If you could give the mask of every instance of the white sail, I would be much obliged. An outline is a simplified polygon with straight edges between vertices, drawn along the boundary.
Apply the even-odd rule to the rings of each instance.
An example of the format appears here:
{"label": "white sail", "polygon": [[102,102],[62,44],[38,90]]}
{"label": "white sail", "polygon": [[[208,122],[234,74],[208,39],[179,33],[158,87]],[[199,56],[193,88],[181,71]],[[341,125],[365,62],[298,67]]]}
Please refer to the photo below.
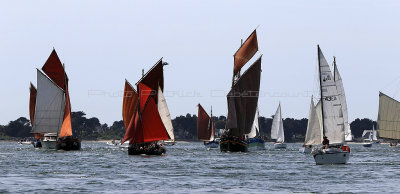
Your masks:
{"label": "white sail", "polygon": [[322,131],[321,131],[319,119],[317,113],[316,107],[314,106],[313,97],[311,97],[311,101],[309,113],[307,129],[305,139],[305,145],[317,145],[321,144],[322,140]]}
{"label": "white sail", "polygon": [[32,131],[35,133],[59,133],[63,120],[64,115],[65,101],[65,94],[63,90],[59,87],[52,81],[43,73],[39,70],[37,70],[37,93],[35,115],[35,120]]}
{"label": "white sail", "polygon": [[257,110],[255,115],[254,120],[251,131],[249,134],[247,134],[248,139],[249,138],[253,138],[257,136],[257,133],[259,133],[259,111]]}
{"label": "white sail", "polygon": [[172,141],[175,141],[173,128],[169,111],[165,98],[160,87],[158,89],[158,110],[162,121],[168,133],[168,134]]}
{"label": "white sail", "polygon": [[379,97],[379,102],[378,123],[378,132],[379,136],[383,138],[394,139],[400,140],[400,106],[400,102],[380,92]]}
{"label": "white sail", "polygon": [[377,135],[374,125],[373,126],[372,132],[373,136],[372,134],[372,140],[377,141],[378,139],[377,140]]}
{"label": "white sail", "polygon": [[345,141],[352,141],[353,137],[351,131],[350,125],[348,121],[348,114],[346,98],[344,89],[343,84],[343,82],[337,67],[336,62],[334,62],[334,80],[335,80],[338,93],[342,108],[343,119],[345,136]]}
{"label": "white sail", "polygon": [[284,131],[282,118],[281,113],[281,108],[280,103],[276,112],[272,122],[271,133],[271,139],[276,139],[276,142],[283,143],[284,141]]}
{"label": "white sail", "polygon": [[323,120],[323,134],[329,139],[330,143],[340,143],[340,144],[344,143],[344,131],[343,112],[341,106],[341,102],[333,76],[328,64],[321,50],[318,49],[320,76],[321,98],[322,102]]}

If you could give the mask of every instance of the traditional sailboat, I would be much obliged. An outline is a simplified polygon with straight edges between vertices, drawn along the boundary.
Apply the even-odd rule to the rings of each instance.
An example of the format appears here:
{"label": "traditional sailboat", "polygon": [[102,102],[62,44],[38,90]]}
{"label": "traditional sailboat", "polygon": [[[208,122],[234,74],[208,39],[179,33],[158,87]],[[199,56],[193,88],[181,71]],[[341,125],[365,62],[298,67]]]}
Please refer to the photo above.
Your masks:
{"label": "traditional sailboat", "polygon": [[122,113],[124,124],[126,131],[125,135],[121,143],[129,140],[128,155],[138,155],[142,154],[151,155],[160,155],[166,152],[165,148],[159,142],[159,141],[171,139],[168,133],[168,129],[173,130],[169,113],[164,96],[163,95],[164,83],[163,66],[167,64],[160,59],[146,74],[143,74],[142,78],[136,83],[138,93],[126,79],[125,84],[124,93]]}
{"label": "traditional sailboat", "polygon": [[211,112],[211,118],[200,104],[198,104],[198,110],[197,129],[197,135],[199,140],[203,141],[206,148],[218,148],[219,144],[215,139],[215,126],[214,122],[212,118],[212,109]]}
{"label": "traditional sailboat", "polygon": [[342,79],[339,73],[336,62],[336,57],[334,57],[334,63],[333,61],[334,69],[334,78],[336,85],[339,97],[341,104],[343,117],[345,136],[345,141],[352,141],[353,139],[353,137],[348,119],[348,112],[346,98]]}
{"label": "traditional sailboat", "polygon": [[271,131],[271,139],[275,139],[274,148],[277,149],[286,149],[287,145],[284,142],[285,138],[284,134],[283,119],[281,113],[281,106],[279,102],[279,105],[277,109],[272,122]]}
{"label": "traditional sailboat", "polygon": [[[35,135],[35,138],[39,139],[44,138],[41,142],[43,147],[47,149],[80,150],[81,146],[81,142],[80,139],[73,137],[71,121],[71,107],[68,86],[68,77],[62,64],[54,48],[51,54],[41,70],[37,69],[37,91],[35,92],[33,84],[31,87],[30,113],[32,125],[32,131]],[[35,103],[33,103],[33,99],[35,99]],[[36,92],[36,98],[34,97]]]}
{"label": "traditional sailboat", "polygon": [[379,101],[378,122],[377,131],[380,138],[382,138],[386,139],[390,141],[390,146],[393,147],[400,147],[400,119],[399,114],[400,106],[400,102],[396,100],[381,92],[379,94]]}
{"label": "traditional sailboat", "polygon": [[314,157],[316,164],[345,164],[348,162],[350,155],[350,148],[344,145],[345,136],[344,129],[344,123],[343,114],[340,97],[338,90],[328,63],[318,45],[318,62],[319,70],[320,92],[321,114],[322,115],[321,120],[322,124],[321,126],[324,139],[322,143],[323,145],[321,149],[314,150],[312,153]]}
{"label": "traditional sailboat", "polygon": [[312,152],[312,147],[321,144],[322,140],[322,130],[321,123],[320,121],[322,117],[321,112],[321,105],[320,101],[315,107],[314,104],[313,97],[312,95],[311,100],[309,113],[307,129],[305,137],[305,141],[303,147],[298,150],[302,153],[308,154]]}
{"label": "traditional sailboat", "polygon": [[253,31],[253,32],[241,46],[234,55],[234,63],[232,83],[231,89],[227,95],[228,111],[226,129],[220,140],[220,151],[241,152],[248,152],[248,142],[245,138],[245,134],[250,133],[253,124],[258,102],[258,95],[260,86],[261,68],[261,55],[241,76],[240,72],[241,68],[255,55],[258,50],[258,46],[256,30]]}
{"label": "traditional sailboat", "polygon": [[248,147],[249,147],[248,149],[252,151],[261,150],[265,149],[265,141],[261,135],[261,132],[259,126],[259,112],[257,109],[252,128],[250,133],[246,135],[249,143]]}

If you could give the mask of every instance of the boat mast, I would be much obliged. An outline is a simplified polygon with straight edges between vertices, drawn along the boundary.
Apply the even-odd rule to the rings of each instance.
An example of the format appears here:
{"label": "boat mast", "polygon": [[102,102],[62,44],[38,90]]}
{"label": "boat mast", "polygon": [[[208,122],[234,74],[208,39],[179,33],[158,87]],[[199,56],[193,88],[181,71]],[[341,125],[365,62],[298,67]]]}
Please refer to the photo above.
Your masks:
{"label": "boat mast", "polygon": [[336,80],[336,58],[334,55],[334,62],[333,60],[334,70],[334,80]]}
{"label": "boat mast", "polygon": [[322,92],[323,94],[322,87],[321,71],[320,58],[320,49],[319,45],[317,45],[318,59],[319,74],[320,88],[320,97],[321,105],[322,121],[322,130],[323,134],[321,135],[325,136],[324,131],[325,126],[324,123],[324,114],[323,101],[323,97]]}

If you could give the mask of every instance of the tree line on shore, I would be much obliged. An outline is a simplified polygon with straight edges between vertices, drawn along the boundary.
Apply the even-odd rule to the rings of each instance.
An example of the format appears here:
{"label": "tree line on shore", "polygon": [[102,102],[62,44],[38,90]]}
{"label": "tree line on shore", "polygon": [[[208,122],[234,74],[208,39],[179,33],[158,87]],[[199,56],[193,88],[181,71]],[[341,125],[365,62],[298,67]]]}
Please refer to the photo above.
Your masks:
{"label": "tree line on shore", "polygon": [[[99,140],[122,139],[125,133],[124,125],[122,120],[113,122],[112,126],[108,126],[105,122],[103,125],[97,117],[87,118],[85,113],[81,111],[72,112],[72,124],[73,134],[85,140]],[[6,140],[19,139],[33,136],[30,132],[32,127],[29,120],[23,116],[13,121],[11,121],[6,125],[0,125],[0,140]],[[189,114],[183,115],[177,117],[172,120],[176,140],[197,140],[197,116]],[[287,118],[283,120],[285,132],[285,140],[288,142],[300,142],[304,141],[308,121],[306,118],[300,119]],[[364,130],[370,130],[374,124],[376,129],[376,122],[366,118],[362,119],[356,118],[350,125],[355,139],[361,139],[361,136]],[[261,131],[261,135],[265,136],[266,140],[270,140],[270,134],[272,122],[272,118],[266,118],[261,116],[259,119],[259,126]],[[226,116],[212,117],[215,122],[217,135],[224,127],[225,129]]]}

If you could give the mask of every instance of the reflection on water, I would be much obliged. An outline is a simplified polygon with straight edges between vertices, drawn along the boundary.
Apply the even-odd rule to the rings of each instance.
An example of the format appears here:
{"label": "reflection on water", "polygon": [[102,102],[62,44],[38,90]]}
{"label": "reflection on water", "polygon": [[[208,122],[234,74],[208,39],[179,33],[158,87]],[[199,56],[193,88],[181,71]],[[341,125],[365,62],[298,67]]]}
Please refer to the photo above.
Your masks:
{"label": "reflection on water", "polygon": [[125,150],[108,146],[104,143],[82,143],[82,150],[73,152],[41,150],[11,142],[0,142],[0,192],[95,192],[163,192],[179,193],[198,192],[268,192],[376,192],[380,191],[395,192],[400,190],[400,148],[393,149],[386,145],[375,145],[371,148],[365,148],[360,145],[350,144],[352,152],[348,165],[316,166],[311,155],[304,155],[297,152],[301,144],[288,144],[288,150],[273,150],[273,144],[266,144],[266,150],[246,153],[222,153],[218,150],[206,150],[202,143],[179,143],[167,148],[167,155],[154,157],[136,156],[129,156]]}

